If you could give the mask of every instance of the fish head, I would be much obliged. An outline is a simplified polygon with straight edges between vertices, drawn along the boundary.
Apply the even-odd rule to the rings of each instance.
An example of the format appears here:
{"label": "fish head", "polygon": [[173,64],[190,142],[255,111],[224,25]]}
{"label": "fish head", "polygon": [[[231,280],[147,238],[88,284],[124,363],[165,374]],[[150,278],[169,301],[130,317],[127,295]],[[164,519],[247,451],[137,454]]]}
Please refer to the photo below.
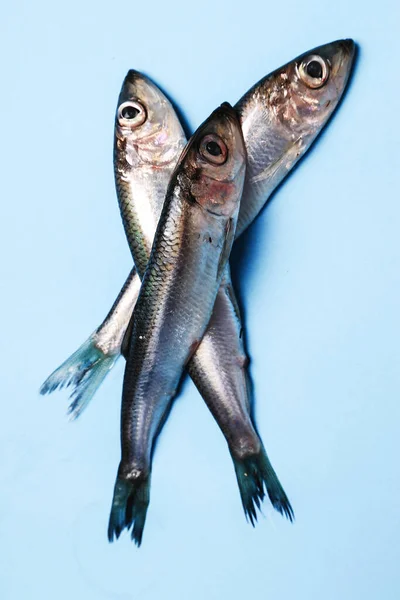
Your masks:
{"label": "fish head", "polygon": [[190,140],[180,162],[182,166],[181,179],[185,182],[185,186],[188,190],[190,198],[210,213],[217,216],[231,216],[238,209],[243,187],[246,165],[246,152],[241,127],[237,113],[228,103],[224,103],[210,115],[208,119],[200,126]]}
{"label": "fish head", "polygon": [[337,105],[345,89],[351,70],[355,53],[355,45],[352,39],[337,41],[323,45],[303,54],[279,69],[275,71],[264,80],[261,92],[264,98],[266,110],[270,111],[279,124],[290,133],[293,138],[301,138],[305,144],[312,141],[327,121]]}
{"label": "fish head", "polygon": [[130,165],[135,166],[146,163],[156,166],[161,166],[171,161],[175,162],[186,141],[185,135],[179,120],[170,102],[163,93],[148,77],[134,70],[130,70],[126,76],[119,96],[115,119],[115,140],[117,153],[123,154]]}

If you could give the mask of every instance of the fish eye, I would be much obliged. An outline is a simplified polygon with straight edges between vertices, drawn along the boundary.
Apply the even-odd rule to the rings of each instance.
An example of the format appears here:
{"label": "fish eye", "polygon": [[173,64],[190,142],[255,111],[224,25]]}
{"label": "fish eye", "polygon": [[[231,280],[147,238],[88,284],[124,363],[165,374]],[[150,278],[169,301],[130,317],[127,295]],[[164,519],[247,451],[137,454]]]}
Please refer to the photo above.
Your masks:
{"label": "fish eye", "polygon": [[147,116],[146,111],[143,105],[137,101],[127,101],[119,106],[117,116],[119,124],[123,127],[137,127],[143,124],[146,120]]}
{"label": "fish eye", "polygon": [[208,162],[214,165],[221,165],[225,163],[227,159],[228,155],[228,150],[226,144],[222,140],[222,139],[215,135],[210,134],[203,137],[199,145],[199,151],[202,157]]}
{"label": "fish eye", "polygon": [[302,61],[298,68],[299,75],[303,82],[310,88],[315,89],[322,87],[326,82],[329,76],[329,64],[321,56],[315,55],[311,55]]}

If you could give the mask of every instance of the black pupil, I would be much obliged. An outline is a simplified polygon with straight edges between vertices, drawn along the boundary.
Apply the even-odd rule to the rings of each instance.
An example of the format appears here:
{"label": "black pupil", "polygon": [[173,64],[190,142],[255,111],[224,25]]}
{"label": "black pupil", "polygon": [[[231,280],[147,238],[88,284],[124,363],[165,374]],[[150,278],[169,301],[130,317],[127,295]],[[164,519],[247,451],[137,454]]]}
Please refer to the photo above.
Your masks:
{"label": "black pupil", "polygon": [[223,153],[222,152],[221,148],[217,142],[213,141],[209,141],[206,145],[206,150],[210,155],[215,156],[219,156]]}
{"label": "black pupil", "polygon": [[127,106],[122,109],[121,114],[122,118],[127,119],[134,119],[138,115],[140,111],[136,108],[132,106]]}
{"label": "black pupil", "polygon": [[323,72],[322,65],[317,61],[314,60],[309,63],[308,64],[306,70],[308,75],[313,78],[322,78]]}

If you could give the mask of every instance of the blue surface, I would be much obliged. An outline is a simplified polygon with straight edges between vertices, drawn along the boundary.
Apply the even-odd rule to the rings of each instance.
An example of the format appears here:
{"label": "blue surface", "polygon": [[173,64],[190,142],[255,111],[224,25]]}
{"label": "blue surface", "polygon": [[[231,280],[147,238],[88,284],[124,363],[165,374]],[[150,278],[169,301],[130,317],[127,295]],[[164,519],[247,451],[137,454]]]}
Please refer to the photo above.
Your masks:
{"label": "blue surface", "polygon": [[[318,1],[203,3],[72,2],[60,6],[48,1],[9,3],[3,7],[2,30],[1,158],[2,352],[2,417],[0,423],[0,597],[4,600],[121,600],[278,598],[282,600],[393,600],[399,598],[400,445],[399,360],[399,91],[398,44],[400,15],[395,0],[377,4],[343,0],[328,4]],[[120,362],[80,421],[71,425],[65,417],[66,394],[40,398],[37,391],[44,378],[81,343],[103,318],[131,266],[115,197],[112,167],[113,114],[121,82],[129,67],[145,71],[169,92],[195,128],[221,100],[236,101],[258,78],[309,48],[342,37],[354,37],[362,47],[351,89],[323,137],[282,188],[250,232],[237,275],[245,310],[257,402],[256,413],[260,432],[295,509],[296,523],[291,527],[267,506],[256,530],[245,523],[230,457],[221,434],[191,383],[186,384],[162,436],[155,459],[151,504],[142,548],[138,551],[126,536],[113,546],[107,543],[106,528],[119,455],[119,408],[123,366]]]}

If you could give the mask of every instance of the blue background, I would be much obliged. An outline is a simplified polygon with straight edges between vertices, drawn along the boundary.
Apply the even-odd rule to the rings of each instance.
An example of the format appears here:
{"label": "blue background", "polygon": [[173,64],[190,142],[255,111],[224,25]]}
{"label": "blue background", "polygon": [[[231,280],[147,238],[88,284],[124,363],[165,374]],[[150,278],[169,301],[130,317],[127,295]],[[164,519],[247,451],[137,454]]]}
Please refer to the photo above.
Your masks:
{"label": "blue background", "polygon": [[[396,1],[375,3],[315,0],[276,2],[108,2],[73,0],[67,3],[28,0],[4,5],[0,39],[2,56],[1,133],[2,379],[2,417],[0,423],[0,597],[5,600],[206,599],[278,598],[282,600],[399,599],[399,529],[400,485],[399,466],[399,226],[399,77],[398,48],[400,13]],[[66,420],[67,394],[40,397],[37,390],[49,372],[67,357],[104,318],[131,265],[115,197],[112,167],[113,116],[121,83],[128,68],[143,70],[168,91],[194,129],[222,100],[234,102],[260,77],[310,48],[341,37],[354,37],[361,47],[351,90],[323,136],[252,227],[236,254],[236,277],[244,304],[259,429],[297,514],[292,527],[265,505],[264,516],[255,530],[245,523],[231,461],[225,442],[192,384],[187,382],[164,431],[155,458],[151,504],[142,548],[138,551],[126,536],[113,546],[107,543],[106,528],[119,455],[119,411],[123,365],[120,361],[83,417],[73,425]]]}

